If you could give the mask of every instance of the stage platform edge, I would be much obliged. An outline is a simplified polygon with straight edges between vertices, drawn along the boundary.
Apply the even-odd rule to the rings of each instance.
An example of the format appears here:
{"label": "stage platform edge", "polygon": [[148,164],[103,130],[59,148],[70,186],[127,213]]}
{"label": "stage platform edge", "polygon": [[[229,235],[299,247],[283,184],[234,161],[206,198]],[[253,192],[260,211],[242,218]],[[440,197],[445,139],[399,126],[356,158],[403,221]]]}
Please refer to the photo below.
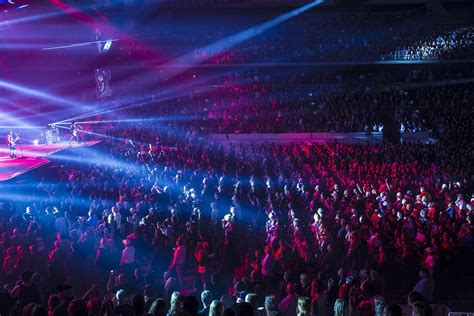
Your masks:
{"label": "stage platform edge", "polygon": [[21,146],[17,146],[17,158],[9,158],[9,148],[2,148],[0,151],[0,181],[5,181],[10,180],[18,176],[40,167],[50,162],[50,161],[47,157],[59,152],[68,148],[77,148],[93,146],[101,142],[99,141],[88,141],[80,144],[74,143],[70,146],[68,142],[64,142],[53,144],[47,144],[35,146],[31,145]]}

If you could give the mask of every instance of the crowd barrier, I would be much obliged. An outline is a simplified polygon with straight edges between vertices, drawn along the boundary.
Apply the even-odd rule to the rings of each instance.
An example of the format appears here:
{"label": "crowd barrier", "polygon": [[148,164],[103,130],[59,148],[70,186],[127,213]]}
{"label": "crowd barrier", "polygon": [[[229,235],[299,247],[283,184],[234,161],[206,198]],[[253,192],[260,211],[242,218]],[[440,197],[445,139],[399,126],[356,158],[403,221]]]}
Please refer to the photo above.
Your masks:
{"label": "crowd barrier", "polygon": [[[363,132],[345,133],[330,133],[280,133],[276,134],[268,133],[236,134],[210,134],[208,139],[224,144],[242,144],[289,143],[333,143],[358,144],[383,144],[383,133],[379,132],[368,134]],[[427,132],[417,132],[413,133],[402,133],[402,142],[409,143],[431,143],[436,142],[431,138],[430,138]]]}

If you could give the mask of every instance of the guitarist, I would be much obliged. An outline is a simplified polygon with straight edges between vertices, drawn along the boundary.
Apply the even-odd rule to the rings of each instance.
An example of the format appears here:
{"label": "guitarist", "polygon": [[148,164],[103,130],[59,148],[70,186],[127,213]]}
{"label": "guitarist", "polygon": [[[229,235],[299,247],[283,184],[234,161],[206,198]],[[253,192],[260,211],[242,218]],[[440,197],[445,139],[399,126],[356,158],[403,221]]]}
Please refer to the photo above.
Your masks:
{"label": "guitarist", "polygon": [[20,139],[19,136],[12,131],[9,131],[8,135],[7,133],[7,144],[9,145],[10,151],[10,158],[15,158],[17,157],[15,153],[16,149],[16,147],[15,147],[18,140]]}

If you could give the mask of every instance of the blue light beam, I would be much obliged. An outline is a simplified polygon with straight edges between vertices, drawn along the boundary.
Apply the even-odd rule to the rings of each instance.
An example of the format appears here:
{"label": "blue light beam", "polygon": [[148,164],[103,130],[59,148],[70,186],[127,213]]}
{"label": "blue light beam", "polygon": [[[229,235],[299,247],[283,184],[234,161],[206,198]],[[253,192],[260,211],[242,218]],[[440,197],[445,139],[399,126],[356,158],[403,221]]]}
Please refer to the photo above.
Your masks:
{"label": "blue light beam", "polygon": [[[323,3],[325,0],[317,0],[301,7],[279,16],[273,19],[252,27],[211,44],[203,47],[199,50],[209,51],[219,53],[259,35],[278,25],[283,23],[290,19]],[[204,60],[200,60],[195,56],[194,52],[191,52],[174,60],[171,64],[182,64],[191,66],[202,62]]]}
{"label": "blue light beam", "polygon": [[14,84],[10,82],[0,80],[0,86],[10,90],[15,91],[19,93],[40,99],[47,100],[63,104],[71,105],[71,106],[84,108],[88,107],[82,104],[74,102],[70,100],[59,97],[49,94],[33,89],[26,87]]}

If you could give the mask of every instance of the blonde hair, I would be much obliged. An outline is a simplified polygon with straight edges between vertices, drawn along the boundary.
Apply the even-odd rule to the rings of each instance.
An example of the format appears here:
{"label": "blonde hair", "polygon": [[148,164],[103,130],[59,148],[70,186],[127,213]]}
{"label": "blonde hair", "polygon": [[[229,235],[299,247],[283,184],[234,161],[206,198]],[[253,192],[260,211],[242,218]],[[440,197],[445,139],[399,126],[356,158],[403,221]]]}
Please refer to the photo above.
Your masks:
{"label": "blonde hair", "polygon": [[224,308],[222,303],[221,302],[217,300],[213,300],[210,305],[209,312],[208,316],[222,316],[224,312]]}
{"label": "blonde hair", "polygon": [[174,291],[171,296],[169,314],[174,316],[175,315],[179,315],[181,311],[181,301],[182,297],[180,293],[178,291]]}
{"label": "blonde hair", "polygon": [[307,297],[299,297],[297,307],[297,315],[300,316],[310,316],[311,312],[311,302],[309,298]]}
{"label": "blonde hair", "polygon": [[335,302],[334,307],[334,316],[345,316],[348,314],[347,311],[347,307],[345,301],[341,299],[337,299]]}
{"label": "blonde hair", "polygon": [[374,299],[374,303],[375,315],[379,316],[383,315],[383,311],[385,307],[385,299],[381,296],[376,296]]}

